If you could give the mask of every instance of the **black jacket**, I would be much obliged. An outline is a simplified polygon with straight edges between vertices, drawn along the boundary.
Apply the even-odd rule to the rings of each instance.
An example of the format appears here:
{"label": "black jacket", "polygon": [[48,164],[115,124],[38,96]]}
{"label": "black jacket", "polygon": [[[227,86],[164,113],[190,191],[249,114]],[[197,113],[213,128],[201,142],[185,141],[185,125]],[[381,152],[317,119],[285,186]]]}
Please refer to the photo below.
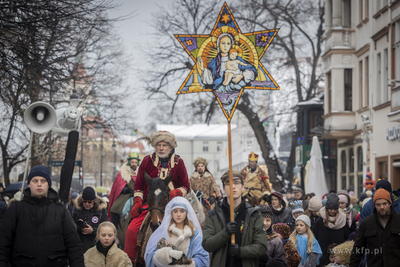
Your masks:
{"label": "black jacket", "polygon": [[80,266],[84,266],[83,252],[79,243],[79,239],[70,214],[58,200],[58,194],[53,189],[49,189],[48,196],[40,199],[31,196],[29,188],[24,190],[24,198],[21,202],[16,201],[10,205],[3,219],[0,229],[0,266],[19,266],[23,267],[36,266],[44,267],[51,266],[67,266],[67,258],[71,267]]}
{"label": "black jacket", "polygon": [[340,244],[347,241],[349,234],[350,236],[350,231],[347,221],[342,228],[338,229],[332,229],[328,227],[325,227],[323,218],[318,218],[314,226],[313,231],[314,235],[318,242],[321,248],[323,254],[319,261],[319,266],[323,266],[329,264],[329,259],[328,248],[330,244],[335,243]]}
{"label": "black jacket", "polygon": [[79,235],[83,249],[83,254],[89,249],[95,245],[95,241],[97,229],[101,222],[105,221],[109,221],[107,214],[107,204],[104,200],[99,197],[96,197],[93,208],[87,211],[83,206],[82,194],[76,198],[75,203],[75,209],[73,215],[73,219],[76,225],[80,219],[86,222],[93,228],[93,232],[90,234],[84,235],[78,227],[77,231]]}
{"label": "black jacket", "polygon": [[350,266],[358,266],[365,252],[367,255],[367,267],[398,267],[400,262],[400,214],[396,212],[393,206],[391,207],[390,217],[384,229],[378,218],[376,209],[373,210],[373,214],[365,218],[364,219],[361,224],[357,235],[357,239],[354,245],[350,262]]}

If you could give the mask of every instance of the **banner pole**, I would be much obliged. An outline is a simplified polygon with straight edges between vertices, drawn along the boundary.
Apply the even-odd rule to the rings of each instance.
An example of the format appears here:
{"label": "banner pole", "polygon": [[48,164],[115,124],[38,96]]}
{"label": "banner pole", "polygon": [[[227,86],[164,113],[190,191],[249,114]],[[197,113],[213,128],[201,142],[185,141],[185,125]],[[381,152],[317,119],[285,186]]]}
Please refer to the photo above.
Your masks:
{"label": "banner pole", "polygon": [[[233,190],[233,184],[232,165],[232,150],[231,131],[231,124],[229,120],[228,123],[228,144],[229,164],[229,176],[230,204],[230,221],[234,221],[234,209]],[[232,234],[231,237],[231,243],[234,244],[235,244],[235,234]]]}

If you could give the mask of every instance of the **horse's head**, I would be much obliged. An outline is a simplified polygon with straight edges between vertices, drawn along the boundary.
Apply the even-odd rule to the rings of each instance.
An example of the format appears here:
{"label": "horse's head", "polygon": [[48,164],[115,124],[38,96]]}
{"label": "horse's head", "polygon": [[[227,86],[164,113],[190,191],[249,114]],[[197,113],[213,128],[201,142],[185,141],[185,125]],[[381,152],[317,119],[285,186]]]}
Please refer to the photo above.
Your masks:
{"label": "horse's head", "polygon": [[173,174],[172,173],[164,179],[158,178],[151,178],[145,171],[144,176],[146,181],[149,187],[147,197],[147,202],[149,206],[149,210],[151,218],[150,226],[154,232],[161,223],[164,216],[164,212],[165,208],[169,201],[169,196],[170,190],[168,186],[172,178]]}

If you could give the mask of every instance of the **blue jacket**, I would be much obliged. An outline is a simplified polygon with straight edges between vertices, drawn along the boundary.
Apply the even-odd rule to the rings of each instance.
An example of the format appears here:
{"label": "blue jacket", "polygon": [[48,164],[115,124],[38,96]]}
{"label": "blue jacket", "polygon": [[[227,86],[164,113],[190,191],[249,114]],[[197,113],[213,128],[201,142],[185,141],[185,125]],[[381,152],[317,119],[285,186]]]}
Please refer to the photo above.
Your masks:
{"label": "blue jacket", "polygon": [[[363,219],[373,214],[374,205],[373,202],[373,196],[372,199],[365,204],[362,208],[360,215],[359,224],[361,224],[362,219]],[[397,213],[400,213],[400,199],[398,199],[392,203],[392,205]],[[391,196],[392,202],[393,200],[393,194],[392,192]]]}

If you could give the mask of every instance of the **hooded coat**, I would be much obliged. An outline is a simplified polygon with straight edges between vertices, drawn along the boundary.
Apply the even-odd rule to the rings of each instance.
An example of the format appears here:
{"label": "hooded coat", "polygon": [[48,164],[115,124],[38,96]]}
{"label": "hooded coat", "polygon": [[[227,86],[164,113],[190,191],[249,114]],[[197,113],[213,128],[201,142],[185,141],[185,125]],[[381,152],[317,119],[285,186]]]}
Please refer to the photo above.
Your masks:
{"label": "hooded coat", "polygon": [[276,210],[270,203],[269,207],[270,206],[273,213],[272,224],[271,222],[272,225],[278,223],[287,223],[291,220],[292,214],[291,210],[290,209],[286,207],[286,203],[283,198],[281,194],[275,192],[270,195],[271,197],[274,196],[279,198],[281,206],[281,208],[280,210]]}
{"label": "hooded coat", "polygon": [[107,257],[102,253],[98,250],[96,246],[89,249],[84,255],[85,263],[85,267],[129,267],[133,265],[126,253],[117,247],[118,246],[114,243],[107,253]]}
{"label": "hooded coat", "polygon": [[378,218],[378,215],[376,209],[373,210],[373,214],[364,219],[362,224],[360,224],[360,228],[358,232],[357,239],[353,248],[353,253],[350,260],[350,267],[358,267],[361,260],[364,256],[364,253],[369,252],[367,255],[367,267],[398,267],[400,260],[400,214],[396,212],[393,206],[391,206],[390,216],[385,228],[383,228]]}
{"label": "hooded coat", "polygon": [[101,198],[97,196],[94,202],[93,208],[87,210],[83,207],[83,203],[82,194],[76,198],[75,203],[76,208],[73,214],[73,219],[76,225],[80,219],[86,222],[93,228],[93,232],[90,234],[84,235],[80,229],[77,229],[80,238],[84,253],[90,248],[94,246],[96,237],[97,229],[100,224],[105,221],[109,221],[107,214],[107,203]]}
{"label": "hooded coat", "polygon": [[57,192],[50,187],[47,197],[38,198],[31,196],[30,188],[24,190],[24,197],[22,201],[16,201],[11,204],[6,213],[0,228],[0,266],[7,266],[24,267],[35,266],[48,267],[67,266],[67,258],[71,267],[79,266],[84,267],[84,262],[82,249],[79,243],[79,238],[69,212],[59,201]]}

